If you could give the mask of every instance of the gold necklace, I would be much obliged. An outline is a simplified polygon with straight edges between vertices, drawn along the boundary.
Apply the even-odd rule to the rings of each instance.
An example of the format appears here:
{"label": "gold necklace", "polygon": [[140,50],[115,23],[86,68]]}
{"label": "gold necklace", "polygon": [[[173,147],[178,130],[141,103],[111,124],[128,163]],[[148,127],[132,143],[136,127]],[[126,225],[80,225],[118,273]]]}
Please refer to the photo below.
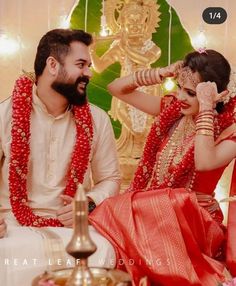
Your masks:
{"label": "gold necklace", "polygon": [[195,125],[193,121],[192,117],[184,116],[179,122],[177,126],[166,144],[163,148],[158,159],[157,167],[157,171],[156,173],[158,184],[160,184],[164,181],[165,177],[171,175],[170,167],[174,167],[178,165],[181,161],[183,157],[192,145],[195,132]]}

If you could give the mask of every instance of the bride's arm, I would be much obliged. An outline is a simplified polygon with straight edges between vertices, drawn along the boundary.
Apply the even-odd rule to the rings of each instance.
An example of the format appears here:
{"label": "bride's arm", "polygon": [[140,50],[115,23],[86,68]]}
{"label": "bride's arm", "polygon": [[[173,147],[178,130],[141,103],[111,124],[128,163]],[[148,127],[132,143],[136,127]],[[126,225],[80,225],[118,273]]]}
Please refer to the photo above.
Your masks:
{"label": "bride's arm", "polygon": [[179,66],[180,62],[171,65],[167,67],[158,69],[159,68],[154,68],[143,70],[137,71],[133,74],[123,77],[117,79],[112,82],[108,85],[108,91],[114,96],[125,102],[146,113],[152,115],[156,116],[160,113],[161,105],[161,97],[157,96],[150,95],[143,92],[136,90],[140,86],[145,86],[157,84],[161,83],[163,78],[170,76],[173,76],[176,70]]}
{"label": "bride's arm", "polygon": [[235,158],[236,158],[236,134],[235,136],[235,140],[228,140],[226,139],[217,145],[216,146],[213,137],[202,135],[197,135],[195,141],[195,162],[196,168],[198,171],[202,171],[215,169],[226,165]]}
{"label": "bride's arm", "polygon": [[197,94],[199,101],[199,114],[196,121],[195,153],[195,165],[197,170],[202,171],[215,169],[223,166],[227,164],[236,157],[236,123],[233,124],[223,131],[216,143],[214,140],[213,128],[213,109],[215,98],[213,100],[213,93],[218,94],[215,90],[215,84],[210,82],[199,84],[197,88]]}

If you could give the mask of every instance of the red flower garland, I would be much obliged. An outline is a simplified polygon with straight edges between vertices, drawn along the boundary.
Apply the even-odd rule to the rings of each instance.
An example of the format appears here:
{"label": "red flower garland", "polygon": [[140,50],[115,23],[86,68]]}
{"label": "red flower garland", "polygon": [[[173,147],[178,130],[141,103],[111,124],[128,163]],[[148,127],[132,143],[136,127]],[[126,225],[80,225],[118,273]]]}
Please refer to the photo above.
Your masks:
{"label": "red flower garland", "polygon": [[[12,118],[12,127],[11,134],[12,138],[11,147],[11,152],[9,168],[9,182],[10,200],[13,213],[15,217],[21,225],[28,226],[44,227],[47,226],[63,226],[58,219],[52,218],[45,218],[34,214],[28,204],[27,185],[28,162],[30,151],[30,119],[32,107],[32,91],[33,81],[26,76],[21,76],[16,82],[13,93]],[[75,119],[76,129],[76,140],[68,173],[67,184],[63,194],[73,197],[75,195],[77,183],[82,183],[88,166],[90,152],[93,135],[92,117],[88,103],[83,106],[74,106],[72,110]]]}
{"label": "red flower garland", "polygon": [[[180,102],[175,98],[173,98],[171,103],[156,119],[152,126],[145,145],[143,154],[130,186],[127,190],[128,191],[144,190],[147,186],[150,179],[151,179],[155,163],[156,163],[156,154],[168,132],[175,122],[181,118],[180,107]],[[194,147],[192,145],[183,157],[179,164],[174,168],[170,176],[166,177],[164,181],[158,188],[177,187],[184,187],[187,181],[189,172],[194,171]],[[224,129],[236,122],[235,108],[236,104],[236,96],[225,105],[222,113],[216,115],[214,122],[215,138],[217,138]],[[154,177],[151,183],[151,188],[157,187],[157,183]]]}

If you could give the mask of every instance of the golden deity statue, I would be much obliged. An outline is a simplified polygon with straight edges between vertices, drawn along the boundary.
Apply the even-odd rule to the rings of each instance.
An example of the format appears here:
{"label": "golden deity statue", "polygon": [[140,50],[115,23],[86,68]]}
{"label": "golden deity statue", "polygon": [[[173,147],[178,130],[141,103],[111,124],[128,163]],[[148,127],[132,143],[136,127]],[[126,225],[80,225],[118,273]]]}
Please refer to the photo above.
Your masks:
{"label": "golden deity statue", "polygon": [[[106,0],[104,3],[103,11],[106,18],[107,26],[112,35],[105,37],[95,37],[94,42],[91,48],[91,57],[95,71],[101,72],[113,63],[118,62],[121,64],[121,77],[130,74],[137,70],[149,68],[151,64],[158,60],[161,54],[161,50],[152,40],[152,35],[158,26],[160,12],[158,11],[159,7],[156,0]],[[114,120],[119,120],[121,124],[121,134],[117,141],[117,148],[120,161],[122,176],[122,184],[124,189],[129,183],[142,153],[143,145],[153,118],[113,97],[109,113]],[[98,42],[112,39],[113,41],[107,51],[100,57],[96,53],[96,45]],[[139,89],[154,95],[159,95],[161,91],[160,86],[142,87]]]}

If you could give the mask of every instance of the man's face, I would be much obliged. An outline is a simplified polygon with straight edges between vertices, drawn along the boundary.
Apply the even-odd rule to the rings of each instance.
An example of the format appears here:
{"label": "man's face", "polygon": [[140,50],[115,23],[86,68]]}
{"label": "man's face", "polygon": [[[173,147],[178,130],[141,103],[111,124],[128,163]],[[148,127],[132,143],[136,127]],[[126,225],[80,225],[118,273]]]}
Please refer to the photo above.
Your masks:
{"label": "man's face", "polygon": [[69,104],[78,105],[82,105],[86,103],[87,99],[86,92],[86,88],[92,75],[90,68],[91,62],[88,47],[84,44],[80,42],[72,42],[70,46],[71,49],[68,54],[65,58],[63,64],[60,64],[58,75],[56,79],[51,86],[54,90],[62,95],[67,99]]}

